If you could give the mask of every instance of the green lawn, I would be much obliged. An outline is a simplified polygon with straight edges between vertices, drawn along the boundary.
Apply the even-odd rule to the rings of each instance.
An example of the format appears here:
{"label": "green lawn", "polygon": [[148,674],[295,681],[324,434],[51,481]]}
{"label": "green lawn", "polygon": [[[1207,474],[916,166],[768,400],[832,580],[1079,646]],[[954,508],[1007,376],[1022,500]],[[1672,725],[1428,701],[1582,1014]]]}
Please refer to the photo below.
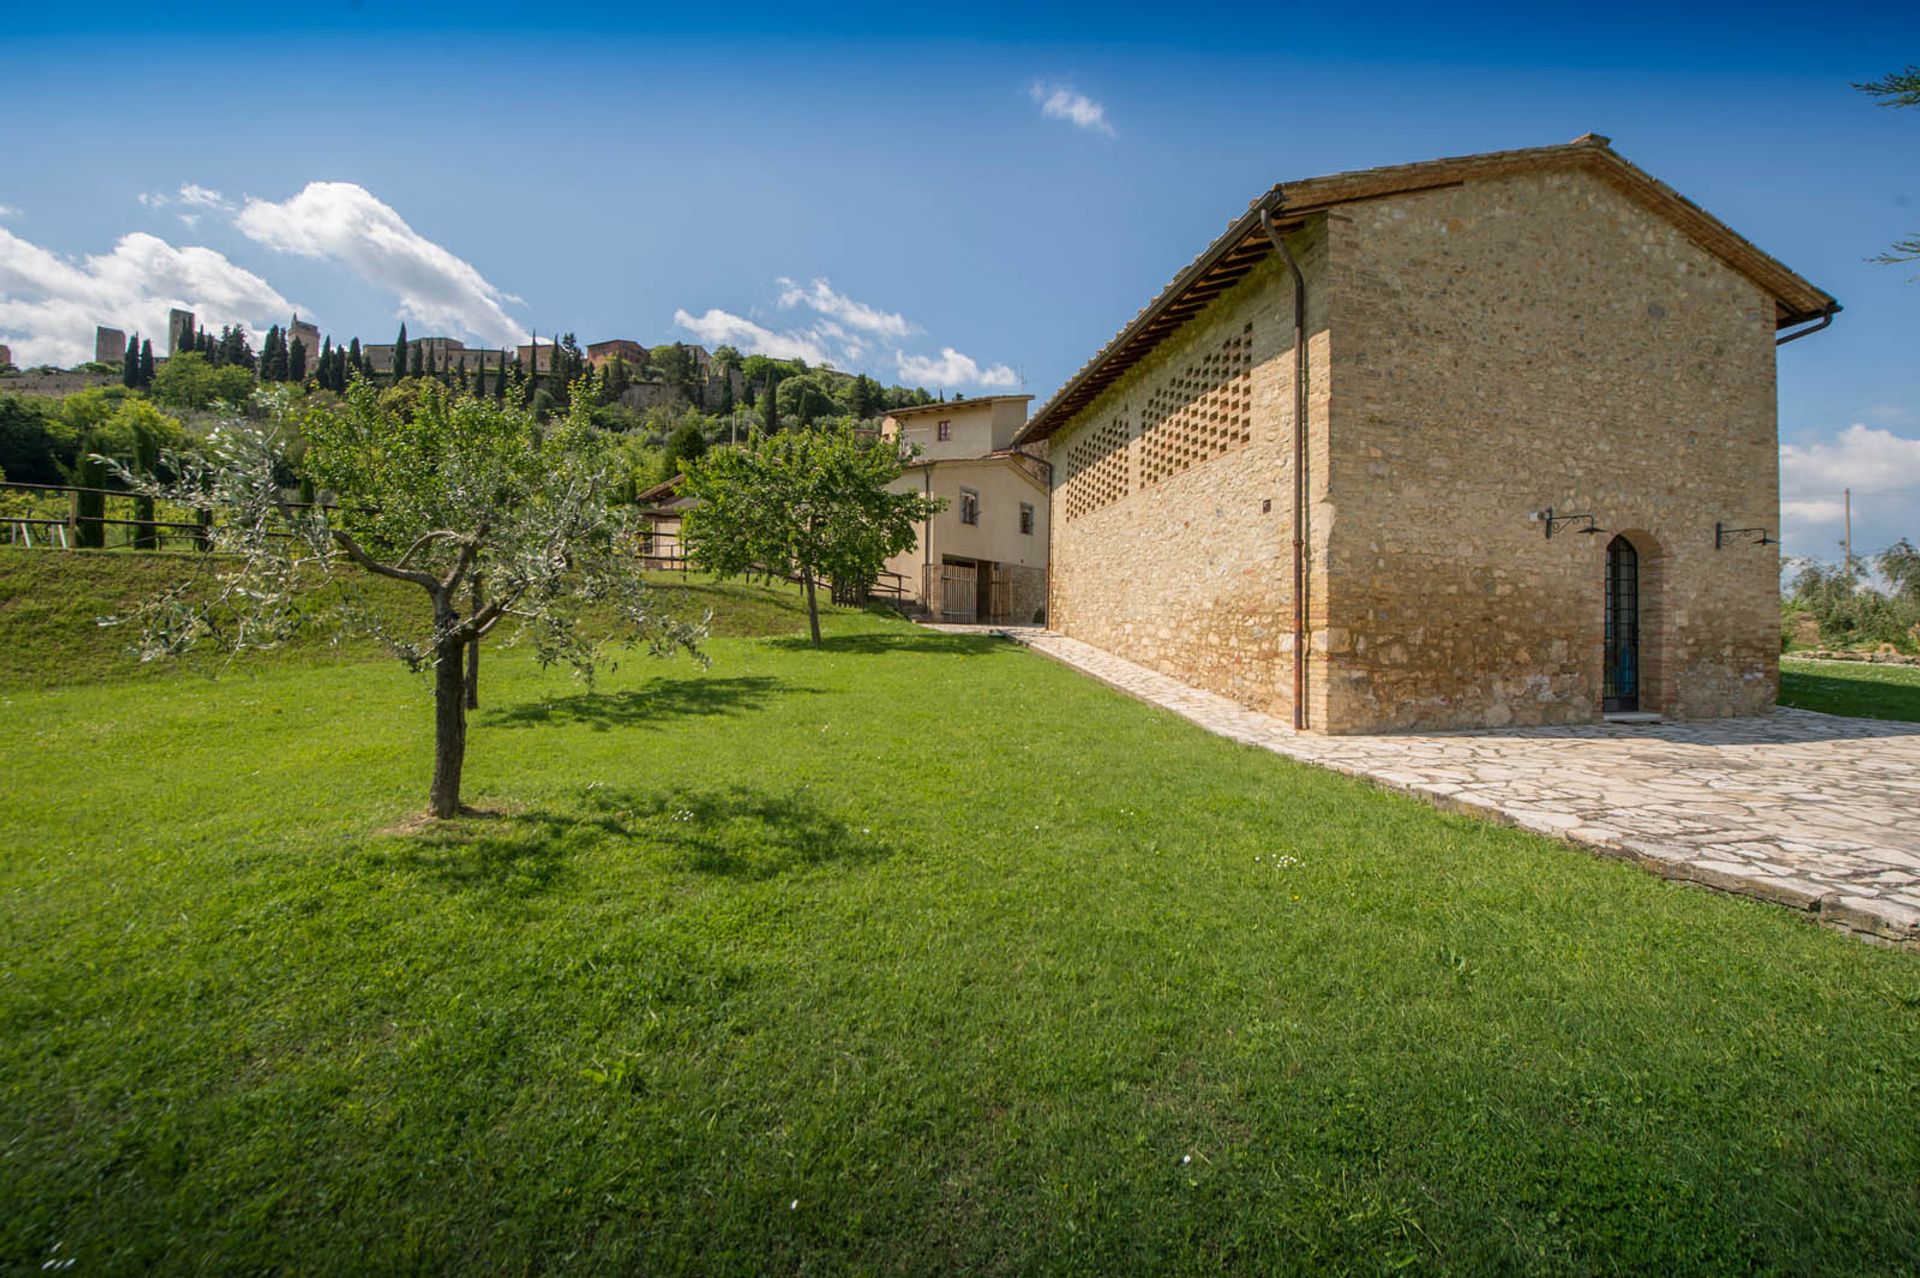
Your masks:
{"label": "green lawn", "polygon": [[1920,667],[1825,661],[1796,660],[1788,656],[1781,661],[1780,704],[1847,716],[1920,722]]}
{"label": "green lawn", "polygon": [[716,640],[711,668],[630,660],[591,693],[517,655],[493,657],[470,751],[469,796],[497,814],[420,830],[430,728],[425,684],[390,664],[281,664],[254,675],[0,691],[11,740],[0,798],[0,1270],[77,1257],[73,1271],[1058,1272],[1911,1272],[1920,1249],[1920,959],[1821,930],[1779,908],[1689,888],[1217,739],[1013,646],[837,613],[825,653],[784,638]]}

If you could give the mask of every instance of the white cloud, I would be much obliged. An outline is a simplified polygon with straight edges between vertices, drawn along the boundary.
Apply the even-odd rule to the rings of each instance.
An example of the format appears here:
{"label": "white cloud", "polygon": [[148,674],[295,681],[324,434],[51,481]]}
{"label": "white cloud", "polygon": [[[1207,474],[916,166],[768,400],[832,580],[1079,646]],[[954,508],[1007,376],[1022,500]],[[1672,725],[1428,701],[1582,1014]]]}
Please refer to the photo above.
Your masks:
{"label": "white cloud", "polygon": [[900,375],[909,384],[947,388],[959,387],[1014,388],[1020,384],[1017,373],[1007,365],[999,364],[984,369],[974,360],[951,347],[944,347],[940,359],[895,352],[896,365]]}
{"label": "white cloud", "polygon": [[18,216],[22,210],[16,206],[0,203],[0,218],[4,218]]}
{"label": "white cloud", "polygon": [[156,351],[163,353],[169,308],[194,310],[201,325],[243,324],[256,332],[285,319],[295,307],[265,280],[205,247],[178,247],[145,232],[124,235],[109,254],[89,256],[75,263],[0,229],[0,335],[13,347],[15,363],[25,366],[42,363],[70,365],[92,357],[95,325],[115,326],[156,340]]}
{"label": "white cloud", "polygon": [[1106,118],[1104,105],[1065,85],[1035,81],[1029,88],[1030,97],[1040,105],[1043,116],[1068,122],[1079,128],[1112,137],[1117,136],[1115,129]]}
{"label": "white cloud", "polygon": [[228,211],[234,207],[219,191],[190,182],[182,183],[176,193],[142,192],[135,197],[144,208],[158,209],[177,204]]}
{"label": "white cloud", "polygon": [[881,310],[835,291],[825,277],[816,277],[804,287],[783,276],[777,282],[784,288],[779,300],[780,307],[789,309],[797,305],[803,305],[861,331],[885,337],[902,338],[920,330],[901,314]]}
{"label": "white cloud", "polygon": [[675,323],[708,345],[731,344],[748,353],[846,369],[883,367],[889,358],[902,378],[912,384],[943,387],[1016,387],[1020,378],[1004,363],[982,368],[975,360],[947,346],[938,358],[910,354],[900,348],[901,340],[923,330],[902,314],[852,299],[834,290],[825,278],[817,277],[803,285],[788,277],[779,277],[778,306],[783,309],[804,308],[816,316],[808,323],[779,331],[747,317],[713,308],[697,316],[684,309],[675,311]]}
{"label": "white cloud", "polygon": [[733,345],[747,354],[757,354],[779,359],[801,359],[813,364],[829,362],[828,350],[809,334],[775,332],[749,319],[715,308],[696,316],[683,309],[677,309],[673,318],[676,325],[693,333],[709,346]]}
{"label": "white cloud", "polygon": [[1782,537],[1792,552],[1835,558],[1832,548],[1840,537],[1846,513],[1844,491],[1851,489],[1855,554],[1874,552],[1900,536],[1915,534],[1911,512],[1920,506],[1920,440],[1856,422],[1828,440],[1805,445],[1783,444],[1780,449]]}
{"label": "white cloud", "polygon": [[397,294],[399,316],[438,333],[460,334],[498,345],[527,342],[527,332],[503,308],[521,300],[489,283],[475,267],[418,233],[392,208],[355,183],[315,181],[284,203],[249,198],[234,224],[251,239],[277,251],[343,263],[373,287]]}

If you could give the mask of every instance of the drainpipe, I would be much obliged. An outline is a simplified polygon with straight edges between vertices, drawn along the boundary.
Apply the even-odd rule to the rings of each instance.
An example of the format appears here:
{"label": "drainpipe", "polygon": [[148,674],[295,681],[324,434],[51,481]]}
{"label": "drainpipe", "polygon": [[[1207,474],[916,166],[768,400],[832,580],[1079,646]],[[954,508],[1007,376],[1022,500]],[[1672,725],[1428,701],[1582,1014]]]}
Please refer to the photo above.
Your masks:
{"label": "drainpipe", "polygon": [[1298,731],[1305,727],[1306,616],[1304,523],[1306,502],[1305,473],[1309,356],[1306,333],[1306,284],[1299,266],[1273,222],[1271,208],[1281,203],[1277,197],[1260,210],[1260,225],[1292,276],[1294,291],[1293,307],[1294,387],[1291,548],[1292,554],[1293,726]]}

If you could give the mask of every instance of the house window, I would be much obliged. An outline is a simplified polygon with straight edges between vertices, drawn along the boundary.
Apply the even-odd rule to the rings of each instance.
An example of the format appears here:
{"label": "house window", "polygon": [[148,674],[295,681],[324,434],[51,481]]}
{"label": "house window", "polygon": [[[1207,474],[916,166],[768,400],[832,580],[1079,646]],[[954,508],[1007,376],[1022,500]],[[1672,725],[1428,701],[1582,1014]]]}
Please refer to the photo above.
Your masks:
{"label": "house window", "polygon": [[979,523],[980,503],[978,491],[972,489],[962,488],[960,492],[959,513],[962,524],[976,525]]}
{"label": "house window", "polygon": [[1021,503],[1019,507],[1019,532],[1024,535],[1033,535],[1035,520],[1035,507],[1028,503]]}
{"label": "house window", "polygon": [[951,440],[951,420],[942,420],[937,423],[937,441],[942,442],[947,442]]}

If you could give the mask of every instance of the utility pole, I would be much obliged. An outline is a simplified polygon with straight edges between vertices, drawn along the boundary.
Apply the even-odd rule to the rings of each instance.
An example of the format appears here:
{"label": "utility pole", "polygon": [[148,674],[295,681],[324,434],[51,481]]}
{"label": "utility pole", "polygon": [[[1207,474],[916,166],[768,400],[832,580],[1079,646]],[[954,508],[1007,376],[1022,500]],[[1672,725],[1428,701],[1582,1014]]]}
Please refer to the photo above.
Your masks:
{"label": "utility pole", "polygon": [[1850,575],[1852,568],[1850,486],[1843,490],[1845,563],[1846,569]]}

